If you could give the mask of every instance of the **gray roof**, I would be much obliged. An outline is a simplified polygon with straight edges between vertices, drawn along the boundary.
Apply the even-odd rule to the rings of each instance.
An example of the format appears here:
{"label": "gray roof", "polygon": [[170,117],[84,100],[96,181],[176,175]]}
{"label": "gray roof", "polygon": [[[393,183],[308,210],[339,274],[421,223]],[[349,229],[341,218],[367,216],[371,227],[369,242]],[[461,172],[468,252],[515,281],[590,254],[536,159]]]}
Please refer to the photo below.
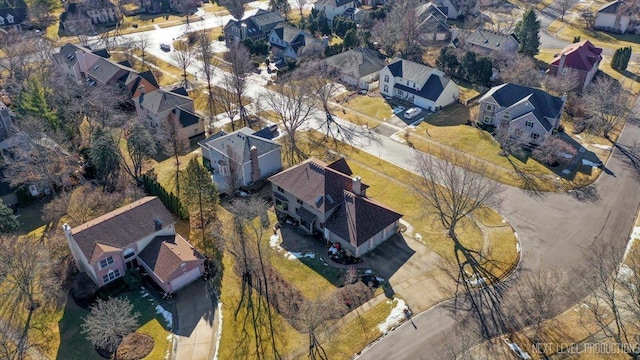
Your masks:
{"label": "gray roof", "polygon": [[432,74],[421,88],[417,90],[407,86],[400,84],[395,83],[394,87],[409,93],[417,95],[421,97],[435,102],[439,98],[447,84],[452,80],[446,77]]}
{"label": "gray roof", "polygon": [[409,79],[421,85],[425,83],[433,73],[434,69],[428,66],[421,64],[402,59],[399,59],[387,65],[388,68],[394,77],[400,77],[405,79]]}
{"label": "gray roof", "polygon": [[280,39],[288,43],[292,42],[295,38],[302,30],[287,24],[278,24],[272,31],[276,33]]}
{"label": "gray roof", "polygon": [[[12,26],[20,24],[27,19],[27,8],[26,4],[24,0],[15,0],[11,1],[7,0],[0,0],[0,16],[5,19],[4,24],[0,24],[0,28]],[[13,17],[13,24],[6,21],[9,15]]]}
{"label": "gray roof", "polygon": [[432,2],[427,2],[429,3],[418,5],[416,8],[416,14],[420,17],[428,17],[428,14],[434,16],[443,21],[446,21],[447,15],[439,8]]}
{"label": "gray roof", "polygon": [[492,31],[485,29],[478,29],[471,33],[467,33],[467,36],[465,40],[467,43],[492,50],[501,50],[500,46],[505,43],[511,38],[517,43],[518,43],[515,37],[511,34],[504,34]]}
{"label": "gray roof", "polygon": [[599,8],[597,12],[600,13],[617,14],[619,8],[623,3],[622,1],[616,0],[605,4]]}
{"label": "gray roof", "polygon": [[157,114],[170,110],[177,106],[184,106],[194,101],[190,98],[173,92],[159,89],[149,93],[141,94],[138,98],[141,106]]}
{"label": "gray roof", "polygon": [[276,25],[285,21],[284,17],[280,13],[276,11],[267,12],[263,10],[264,11],[259,11],[253,16],[247,19],[253,21],[257,27],[267,27],[271,26],[271,28],[275,27]]}
{"label": "gray roof", "polygon": [[127,75],[131,72],[135,72],[136,71],[124,65],[119,64],[115,63],[103,58],[99,58],[87,71],[87,75],[101,83],[105,84],[114,79],[119,79]]}
{"label": "gray roof", "polygon": [[59,61],[66,64],[70,67],[74,66],[78,61],[76,54],[77,51],[86,52],[84,53],[92,52],[89,49],[72,43],[67,43],[61,47],[59,52],[55,56]]}
{"label": "gray roof", "polygon": [[352,3],[356,0],[319,0],[314,4],[317,5],[322,5],[327,6],[338,7],[342,6],[346,4]]}
{"label": "gray roof", "polygon": [[338,69],[343,73],[356,78],[360,78],[380,71],[385,65],[385,61],[377,51],[371,49],[357,48],[331,56],[325,59],[326,64],[334,68]]}
{"label": "gray roof", "polygon": [[506,83],[492,88],[479,100],[481,102],[486,100],[487,98],[492,97],[498,105],[503,108],[507,108],[525,99],[535,108],[531,111],[546,129],[550,131],[552,126],[546,118],[556,118],[560,114],[564,101],[559,97],[553,96],[542,90],[523,86],[510,83]]}
{"label": "gray roof", "polygon": [[218,133],[200,142],[199,145],[208,150],[215,150],[228,156],[230,152],[234,154],[234,159],[242,164],[249,163],[251,159],[250,150],[254,145],[258,151],[259,157],[281,147],[281,145],[270,140],[254,135],[256,131],[245,127],[229,134],[224,134]]}
{"label": "gray roof", "polygon": [[172,111],[173,115],[174,113],[178,119],[180,123],[183,127],[187,127],[196,124],[200,121],[200,117],[197,115],[193,113],[178,106],[176,106]]}
{"label": "gray roof", "polygon": [[171,214],[157,197],[148,196],[103,215],[95,219],[71,229],[74,239],[87,259],[91,260],[97,244],[102,244],[120,249],[124,248],[147,236],[156,232],[156,219],[163,226],[174,224],[175,220]]}

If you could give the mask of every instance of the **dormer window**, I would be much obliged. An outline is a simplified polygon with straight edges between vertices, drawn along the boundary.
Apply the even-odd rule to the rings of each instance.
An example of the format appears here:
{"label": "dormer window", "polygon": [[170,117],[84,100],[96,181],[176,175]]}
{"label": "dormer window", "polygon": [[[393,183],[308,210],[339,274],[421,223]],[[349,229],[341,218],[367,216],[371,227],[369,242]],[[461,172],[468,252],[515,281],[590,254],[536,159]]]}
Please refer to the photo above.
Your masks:
{"label": "dormer window", "polygon": [[93,67],[93,70],[97,70],[99,67],[99,65],[97,65]]}
{"label": "dormer window", "polygon": [[0,24],[4,24],[5,22],[4,23],[4,18],[0,16]]}
{"label": "dormer window", "polygon": [[8,13],[7,18],[8,23],[14,23],[14,18],[10,13],[9,15]]}

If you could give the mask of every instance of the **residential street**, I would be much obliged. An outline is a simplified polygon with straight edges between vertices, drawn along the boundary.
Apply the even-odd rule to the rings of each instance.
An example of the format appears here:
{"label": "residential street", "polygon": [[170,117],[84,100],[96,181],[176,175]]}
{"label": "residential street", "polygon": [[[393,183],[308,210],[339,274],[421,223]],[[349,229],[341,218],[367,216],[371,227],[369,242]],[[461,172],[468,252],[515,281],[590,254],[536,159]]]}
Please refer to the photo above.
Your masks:
{"label": "residential street", "polygon": [[[512,225],[519,237],[522,247],[521,271],[536,271],[552,267],[565,271],[569,277],[576,280],[591,276],[591,272],[577,269],[582,265],[586,265],[585,252],[595,242],[606,242],[616,246],[624,246],[629,234],[640,203],[640,194],[637,190],[639,175],[620,150],[614,150],[612,156],[606,163],[607,173],[603,173],[595,184],[586,189],[567,193],[538,193],[505,186],[503,203],[499,211]],[[453,329],[456,322],[444,307],[438,306],[415,316],[413,320],[418,329],[406,323],[364,351],[359,359],[402,359],[433,358],[447,347],[450,339],[454,339]],[[355,146],[375,156],[406,169],[414,170],[410,164],[414,150],[403,144],[338,119],[343,126],[355,128],[356,137]],[[149,53],[173,64],[170,54],[160,50],[159,43],[171,43],[171,39],[181,36],[187,29],[182,25],[148,32],[151,42]],[[259,75],[251,75],[249,83],[248,96],[254,99],[260,98],[267,80]],[[618,144],[633,146],[635,139],[640,138],[639,126],[628,124],[620,138]],[[559,49],[565,46],[567,42],[541,31],[541,48]],[[227,21],[228,17],[207,16],[204,21],[191,23],[191,29],[219,26]],[[551,9],[541,12],[541,21],[544,29],[559,13]],[[308,128],[319,129],[324,121],[324,113],[320,112],[307,124]],[[196,75],[200,67],[194,62],[188,70]],[[134,38],[140,35],[132,34],[123,38]],[[568,299],[565,307],[573,305]],[[216,76],[220,76],[222,72],[218,71]]]}

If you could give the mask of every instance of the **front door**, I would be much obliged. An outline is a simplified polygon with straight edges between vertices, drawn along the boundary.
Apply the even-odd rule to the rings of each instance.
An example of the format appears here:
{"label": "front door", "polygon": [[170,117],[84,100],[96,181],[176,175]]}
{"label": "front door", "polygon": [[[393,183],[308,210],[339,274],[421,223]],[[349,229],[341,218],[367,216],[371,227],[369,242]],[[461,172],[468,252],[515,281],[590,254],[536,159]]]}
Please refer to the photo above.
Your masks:
{"label": "front door", "polygon": [[133,260],[126,263],[126,270],[128,270],[138,268],[138,265],[137,258],[134,258]]}

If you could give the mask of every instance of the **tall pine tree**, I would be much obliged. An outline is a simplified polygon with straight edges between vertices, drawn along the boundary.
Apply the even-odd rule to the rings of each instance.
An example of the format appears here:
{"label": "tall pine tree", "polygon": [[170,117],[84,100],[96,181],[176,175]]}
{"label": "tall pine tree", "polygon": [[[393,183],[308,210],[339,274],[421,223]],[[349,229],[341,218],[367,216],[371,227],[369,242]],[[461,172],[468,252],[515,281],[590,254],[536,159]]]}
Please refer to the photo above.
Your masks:
{"label": "tall pine tree", "polygon": [[32,77],[27,82],[20,93],[17,104],[18,112],[22,115],[35,117],[36,118],[45,120],[54,130],[58,129],[60,125],[57,114],[49,107],[44,86]]}
{"label": "tall pine tree", "polygon": [[185,170],[182,174],[182,189],[181,194],[182,202],[187,208],[190,214],[190,219],[197,220],[202,231],[202,245],[206,244],[206,227],[212,220],[215,215],[216,206],[218,201],[218,191],[210,176],[209,172],[204,168],[196,158],[192,158],[188,163]]}
{"label": "tall pine tree", "polygon": [[515,33],[520,44],[519,51],[521,53],[531,57],[535,56],[539,51],[540,41],[540,37],[539,33],[540,29],[540,21],[538,20],[533,8],[529,8],[523,15],[522,20],[518,22],[515,29]]}

